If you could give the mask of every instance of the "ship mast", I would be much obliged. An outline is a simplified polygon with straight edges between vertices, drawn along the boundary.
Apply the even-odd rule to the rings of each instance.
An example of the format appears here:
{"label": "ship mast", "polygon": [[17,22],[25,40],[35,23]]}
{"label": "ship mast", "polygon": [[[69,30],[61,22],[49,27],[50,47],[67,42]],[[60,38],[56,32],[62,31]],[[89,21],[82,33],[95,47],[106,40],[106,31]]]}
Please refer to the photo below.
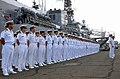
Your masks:
{"label": "ship mast", "polygon": [[68,24],[71,24],[73,20],[74,12],[74,10],[72,10],[72,1],[70,0],[64,0],[64,9],[67,13]]}
{"label": "ship mast", "polygon": [[35,0],[33,2],[33,8],[37,9],[35,10],[39,9],[43,11],[46,11],[46,0],[38,0],[38,3],[40,4],[37,5]]}

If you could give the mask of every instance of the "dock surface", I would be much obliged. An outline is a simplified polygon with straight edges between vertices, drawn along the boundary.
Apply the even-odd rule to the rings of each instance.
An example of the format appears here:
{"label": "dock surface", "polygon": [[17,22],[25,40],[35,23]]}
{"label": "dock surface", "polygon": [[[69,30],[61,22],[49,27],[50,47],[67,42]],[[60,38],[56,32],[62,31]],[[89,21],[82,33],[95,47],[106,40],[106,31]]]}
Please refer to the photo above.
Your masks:
{"label": "dock surface", "polygon": [[72,60],[64,62],[51,65],[49,65],[45,67],[41,67],[34,69],[32,69],[28,71],[26,71],[5,77],[2,76],[1,71],[0,74],[0,79],[120,79],[120,49],[118,49],[115,51],[116,55],[115,59],[113,60],[108,57],[108,51],[102,51],[98,53],[93,55],[87,56]]}

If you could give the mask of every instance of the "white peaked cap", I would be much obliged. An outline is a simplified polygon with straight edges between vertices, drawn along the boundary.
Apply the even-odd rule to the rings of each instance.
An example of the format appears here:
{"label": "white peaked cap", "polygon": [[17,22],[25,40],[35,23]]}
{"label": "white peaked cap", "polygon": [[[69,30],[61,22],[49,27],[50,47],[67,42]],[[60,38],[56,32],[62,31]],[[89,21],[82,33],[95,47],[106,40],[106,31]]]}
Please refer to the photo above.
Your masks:
{"label": "white peaked cap", "polygon": [[5,28],[8,23],[13,23],[13,20],[8,20],[10,21],[5,22],[4,26]]}
{"label": "white peaked cap", "polygon": [[13,20],[10,20],[6,22],[6,24],[9,23],[13,23]]}
{"label": "white peaked cap", "polygon": [[24,27],[22,26],[26,27],[28,25],[22,25],[19,27]]}
{"label": "white peaked cap", "polygon": [[36,27],[35,25],[31,25],[30,28],[33,27],[37,28]]}
{"label": "white peaked cap", "polygon": [[59,33],[63,33],[61,30]]}
{"label": "white peaked cap", "polygon": [[23,27],[25,27],[27,30],[27,25],[21,25],[20,28]]}
{"label": "white peaked cap", "polygon": [[53,31],[50,29],[46,30],[49,31]]}

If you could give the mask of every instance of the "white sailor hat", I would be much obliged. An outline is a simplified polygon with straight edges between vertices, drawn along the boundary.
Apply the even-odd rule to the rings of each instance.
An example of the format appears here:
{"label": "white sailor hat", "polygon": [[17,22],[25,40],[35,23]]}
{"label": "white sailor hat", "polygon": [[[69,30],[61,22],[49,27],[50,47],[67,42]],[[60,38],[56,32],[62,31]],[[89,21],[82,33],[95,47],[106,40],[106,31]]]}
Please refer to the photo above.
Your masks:
{"label": "white sailor hat", "polygon": [[50,29],[48,30],[46,31],[48,32],[52,32],[52,30]]}
{"label": "white sailor hat", "polygon": [[63,33],[62,34],[64,33],[61,31],[60,30],[59,34]]}
{"label": "white sailor hat", "polygon": [[58,32],[58,30],[54,30],[54,32]]}
{"label": "white sailor hat", "polygon": [[6,22],[6,24],[11,23],[13,23],[13,20],[10,20]]}
{"label": "white sailor hat", "polygon": [[6,25],[10,23],[13,24],[13,20],[8,20],[10,21],[5,22],[4,27],[8,26]]}
{"label": "white sailor hat", "polygon": [[27,25],[21,25],[20,28],[26,28],[27,30]]}
{"label": "white sailor hat", "polygon": [[31,24],[30,28],[36,28],[36,26],[32,25]]}
{"label": "white sailor hat", "polygon": [[72,36],[72,34],[68,34],[68,36]]}

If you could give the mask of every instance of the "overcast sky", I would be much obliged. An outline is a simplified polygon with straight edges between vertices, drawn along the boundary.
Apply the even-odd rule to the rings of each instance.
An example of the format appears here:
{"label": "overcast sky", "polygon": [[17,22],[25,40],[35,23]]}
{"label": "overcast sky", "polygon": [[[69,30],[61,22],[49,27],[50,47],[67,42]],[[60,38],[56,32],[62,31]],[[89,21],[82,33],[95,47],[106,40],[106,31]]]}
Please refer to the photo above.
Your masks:
{"label": "overcast sky", "polygon": [[[86,24],[89,24],[89,27],[95,29],[99,29],[104,28],[102,29],[107,31],[114,32],[115,32],[116,36],[116,41],[117,39],[120,43],[120,0],[72,0],[73,4],[73,9],[75,10],[75,14],[74,16],[76,21],[80,22],[84,19],[86,20]],[[47,4],[46,5],[48,11],[51,8],[63,9],[63,2],[55,0],[46,0]],[[33,0],[17,0],[20,2],[24,4],[29,6],[29,8],[32,4]],[[39,1],[37,0],[36,0],[37,3]],[[40,1],[42,0],[39,0]]]}

